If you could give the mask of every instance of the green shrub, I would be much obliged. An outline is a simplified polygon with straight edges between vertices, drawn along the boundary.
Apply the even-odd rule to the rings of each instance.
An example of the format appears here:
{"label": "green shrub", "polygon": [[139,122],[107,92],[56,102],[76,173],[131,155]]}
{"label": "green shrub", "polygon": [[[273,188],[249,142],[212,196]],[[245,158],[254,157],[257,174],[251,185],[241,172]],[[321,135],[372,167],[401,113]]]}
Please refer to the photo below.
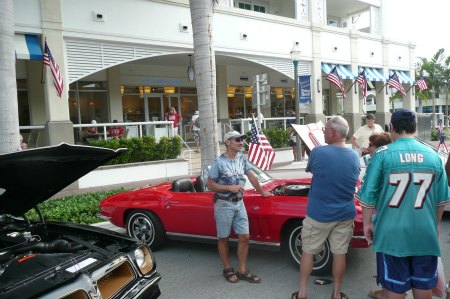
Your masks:
{"label": "green shrub", "polygon": [[[99,203],[105,198],[111,195],[125,191],[125,189],[123,188],[113,190],[93,192],[84,194],[66,196],[58,199],[48,200],[38,205],[39,208],[45,220],[62,221],[86,224],[96,223],[106,221],[95,216],[99,211]],[[38,220],[39,218],[34,208],[25,214],[31,220]]]}
{"label": "green shrub", "polygon": [[111,165],[160,160],[171,159],[177,158],[181,154],[182,144],[180,136],[168,137],[161,137],[158,143],[154,136],[145,136],[141,138],[133,138],[127,139],[123,138],[117,139],[114,138],[106,140],[100,140],[90,143],[90,145],[100,147],[113,149],[124,148],[129,149],[125,153],[113,159],[106,164]]}

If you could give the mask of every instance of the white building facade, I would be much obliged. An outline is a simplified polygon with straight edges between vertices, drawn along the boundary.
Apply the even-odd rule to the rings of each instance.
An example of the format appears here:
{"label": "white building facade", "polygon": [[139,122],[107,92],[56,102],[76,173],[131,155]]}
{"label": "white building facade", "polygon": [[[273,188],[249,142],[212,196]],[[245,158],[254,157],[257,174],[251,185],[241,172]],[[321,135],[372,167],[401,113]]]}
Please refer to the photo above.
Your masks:
{"label": "white building facade", "polygon": [[[189,121],[198,106],[195,83],[188,78],[187,69],[193,62],[193,39],[188,0],[14,0],[16,40],[35,36],[40,44],[46,41],[64,77],[65,86],[62,96],[58,97],[49,71],[42,72],[43,63],[38,53],[34,60],[22,52],[19,42],[16,43],[19,120],[21,126],[45,125],[38,145],[56,144],[62,141],[76,142],[79,138],[72,124],[87,124],[94,120],[98,123],[110,123],[114,118],[121,122],[136,122],[161,120],[168,107],[174,106],[183,117],[182,136],[186,136]],[[400,74],[406,91],[414,80],[414,44],[389,39],[382,13],[389,8],[387,0],[269,0],[265,1],[221,0],[215,8],[213,28],[217,75],[217,118],[223,123],[236,116],[250,117],[252,110],[252,88],[255,75],[267,72],[271,89],[270,101],[262,110],[264,117],[284,117],[294,110],[294,69],[289,53],[297,42],[302,53],[298,75],[309,76],[311,101],[304,113],[306,123],[324,120],[326,115],[341,114],[348,120],[352,132],[361,125],[361,114],[365,113],[365,106],[357,84],[351,87],[359,71],[365,69],[372,89],[369,93],[376,107],[377,123],[388,124],[390,117],[389,91],[381,88],[393,70]],[[340,69],[347,95],[345,101],[338,90],[324,78],[334,65]],[[412,88],[402,100],[403,108],[416,109]]]}

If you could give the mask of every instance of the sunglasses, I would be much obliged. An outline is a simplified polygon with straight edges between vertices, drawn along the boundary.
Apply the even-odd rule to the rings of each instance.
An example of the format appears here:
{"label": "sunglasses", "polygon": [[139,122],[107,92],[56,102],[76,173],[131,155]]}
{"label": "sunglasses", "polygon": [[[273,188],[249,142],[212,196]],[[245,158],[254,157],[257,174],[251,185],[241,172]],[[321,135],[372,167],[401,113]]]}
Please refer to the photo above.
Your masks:
{"label": "sunglasses", "polygon": [[243,142],[244,140],[244,138],[237,138],[233,139],[235,142]]}

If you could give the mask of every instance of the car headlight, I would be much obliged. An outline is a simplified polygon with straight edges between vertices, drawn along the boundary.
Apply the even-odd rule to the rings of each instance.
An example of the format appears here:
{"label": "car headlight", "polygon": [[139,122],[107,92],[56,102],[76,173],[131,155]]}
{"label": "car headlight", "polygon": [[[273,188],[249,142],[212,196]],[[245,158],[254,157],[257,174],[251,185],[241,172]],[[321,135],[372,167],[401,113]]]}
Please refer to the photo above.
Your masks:
{"label": "car headlight", "polygon": [[134,251],[135,260],[137,265],[141,271],[144,275],[148,273],[153,269],[153,265],[154,265],[152,256],[147,246],[141,246]]}

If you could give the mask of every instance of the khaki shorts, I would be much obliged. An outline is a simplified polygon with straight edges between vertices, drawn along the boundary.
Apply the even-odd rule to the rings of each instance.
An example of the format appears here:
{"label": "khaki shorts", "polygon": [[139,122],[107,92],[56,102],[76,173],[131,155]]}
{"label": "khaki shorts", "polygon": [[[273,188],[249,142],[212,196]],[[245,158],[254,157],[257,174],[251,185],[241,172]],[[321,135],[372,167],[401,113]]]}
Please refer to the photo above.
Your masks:
{"label": "khaki shorts", "polygon": [[340,221],[334,222],[324,223],[316,221],[306,216],[303,222],[303,226],[301,234],[302,242],[302,249],[305,253],[312,254],[317,254],[321,252],[326,239],[328,239],[331,247],[331,252],[335,254],[346,254],[347,252],[350,241],[353,234],[353,220]]}

